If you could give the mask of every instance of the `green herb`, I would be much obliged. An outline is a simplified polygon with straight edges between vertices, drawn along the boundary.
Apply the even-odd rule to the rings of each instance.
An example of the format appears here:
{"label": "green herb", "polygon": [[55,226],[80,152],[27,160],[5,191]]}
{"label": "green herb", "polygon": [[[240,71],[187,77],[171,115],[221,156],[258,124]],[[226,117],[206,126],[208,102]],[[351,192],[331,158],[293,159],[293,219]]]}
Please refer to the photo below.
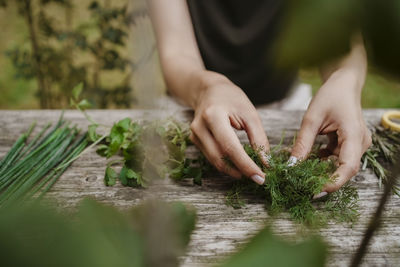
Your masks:
{"label": "green herb", "polygon": [[[128,211],[120,212],[116,208],[104,205],[89,199],[85,199],[79,204],[75,212],[61,212],[53,206],[42,203],[27,203],[23,205],[4,207],[0,207],[0,255],[3,266],[147,266],[178,266],[180,261],[190,240],[190,236],[195,226],[196,214],[194,209],[179,202],[168,203],[160,201],[147,201]],[[20,255],[21,250],[27,252]]]}
{"label": "green herb", "polygon": [[224,262],[220,267],[240,267],[244,266],[261,267],[320,267],[325,266],[328,252],[328,246],[319,236],[313,236],[299,242],[291,242],[285,241],[274,235],[270,229],[266,227],[255,235],[251,240],[236,253]]}
{"label": "green herb", "polygon": [[61,117],[55,127],[43,136],[51,124],[46,125],[30,143],[27,142],[29,136],[33,129],[34,125],[33,123],[27,133],[22,134],[10,150],[1,161],[0,174],[0,205],[8,205],[16,201],[24,199],[29,199],[34,196],[41,197],[47,192],[71,163],[73,158],[80,154],[84,150],[87,145],[86,134],[78,137],[79,133],[76,127],[70,127]]}
{"label": "green herb", "polygon": [[301,161],[292,167],[288,167],[287,162],[289,158],[290,154],[287,150],[281,149],[272,149],[269,162],[269,167],[265,167],[260,160],[257,152],[248,145],[244,145],[244,149],[257,165],[261,167],[266,174],[265,184],[260,186],[247,179],[236,182],[226,197],[226,203],[235,208],[241,208],[246,204],[242,197],[245,195],[257,196],[265,200],[267,208],[271,214],[276,214],[280,212],[287,211],[295,221],[312,226],[320,226],[325,224],[329,220],[348,222],[354,222],[358,217],[357,205],[358,195],[354,187],[347,185],[343,187],[338,191],[329,195],[326,201],[317,203],[313,200],[313,196],[319,193],[327,182],[331,182],[331,176],[336,168],[334,163],[331,160],[323,161],[312,154],[307,160]]}
{"label": "green herb", "polygon": [[[372,145],[363,156],[362,159],[363,164],[362,169],[371,168],[379,179],[379,184],[381,188],[382,184],[387,182],[388,172],[388,167],[396,163],[396,159],[400,154],[400,133],[389,130],[384,128],[380,126],[375,127],[371,128],[372,136]],[[400,197],[400,185],[397,181],[392,187],[392,191]]]}
{"label": "green herb", "polygon": [[[104,157],[110,158],[116,156],[123,158],[108,163],[105,173],[105,183],[108,187],[114,185],[118,177],[122,185],[133,187],[145,187],[150,183],[152,179],[164,177],[166,175],[175,180],[180,180],[186,178],[193,178],[195,184],[201,184],[201,179],[203,172],[208,170],[209,165],[201,154],[196,158],[187,158],[185,153],[187,147],[190,143],[188,137],[190,132],[186,124],[180,123],[172,119],[158,120],[150,122],[134,122],[129,118],[124,118],[113,125],[109,132],[97,147],[97,153]],[[93,124],[89,126],[89,136],[93,136],[92,140],[98,140],[99,136],[96,132],[96,128]],[[122,167],[119,174],[110,166],[116,163],[122,163]]]}

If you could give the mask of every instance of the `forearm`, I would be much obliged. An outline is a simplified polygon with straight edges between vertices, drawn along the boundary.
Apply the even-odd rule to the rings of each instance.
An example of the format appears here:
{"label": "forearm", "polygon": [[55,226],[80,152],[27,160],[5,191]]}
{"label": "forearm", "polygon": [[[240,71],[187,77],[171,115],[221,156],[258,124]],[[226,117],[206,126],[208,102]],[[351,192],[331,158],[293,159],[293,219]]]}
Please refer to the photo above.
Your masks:
{"label": "forearm", "polygon": [[188,105],[194,108],[197,106],[196,100],[199,99],[202,92],[211,83],[225,78],[221,75],[210,71],[206,71],[197,45],[191,20],[187,5],[186,0],[148,0],[148,5],[157,41],[157,45],[164,77],[169,91]]}
{"label": "forearm", "polygon": [[346,88],[349,88],[359,96],[361,97],[361,92],[364,85],[365,80],[367,71],[367,58],[366,53],[361,35],[358,35],[353,38],[350,53],[344,57],[334,62],[332,62],[320,68],[321,76],[324,82],[323,88],[327,84],[334,82],[338,80],[343,80],[346,84]]}
{"label": "forearm", "polygon": [[189,56],[175,54],[167,55],[163,55],[161,52],[160,59],[164,76],[169,92],[181,100],[186,104],[193,108],[197,107],[197,100],[201,98],[201,94],[212,84],[225,81],[227,78],[220,74],[210,71],[208,71],[204,68],[203,63],[196,58]]}

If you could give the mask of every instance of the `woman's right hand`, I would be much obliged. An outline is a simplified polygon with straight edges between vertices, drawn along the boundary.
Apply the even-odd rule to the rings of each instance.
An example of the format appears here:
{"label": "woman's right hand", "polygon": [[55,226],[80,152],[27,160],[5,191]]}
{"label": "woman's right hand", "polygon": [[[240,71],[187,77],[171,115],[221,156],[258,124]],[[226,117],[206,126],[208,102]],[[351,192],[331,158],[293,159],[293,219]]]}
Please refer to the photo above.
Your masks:
{"label": "woman's right hand", "polygon": [[[192,132],[191,139],[202,151],[211,163],[215,165],[217,169],[239,179],[243,175],[252,178],[256,183],[263,184],[265,175],[261,170],[249,157],[244,150],[232,127],[241,130],[245,130],[253,147],[257,149],[260,146],[264,147],[264,151],[268,151],[269,145],[259,117],[254,107],[242,90],[231,82],[223,75],[206,70],[198,48],[187,4],[185,0],[148,0],[149,11],[154,27],[161,64],[166,83],[170,93],[192,107],[195,111],[195,116],[191,126]],[[223,159],[228,156],[235,166],[234,168],[228,166]],[[262,160],[266,163],[265,154]]]}
{"label": "woman's right hand", "polygon": [[[195,112],[194,119],[191,125],[191,141],[202,151],[206,157],[218,170],[227,174],[235,178],[241,178],[243,175],[250,178],[255,182],[259,184],[263,184],[265,179],[265,175],[262,171],[245,152],[233,128],[240,130],[245,130],[253,148],[257,150],[261,147],[260,153],[260,157],[264,164],[268,164],[265,153],[269,151],[269,144],[259,116],[255,108],[243,91],[223,75],[209,71],[204,71],[199,82],[197,98],[193,103],[193,107]],[[226,157],[230,159],[234,166],[230,166],[226,161]]]}

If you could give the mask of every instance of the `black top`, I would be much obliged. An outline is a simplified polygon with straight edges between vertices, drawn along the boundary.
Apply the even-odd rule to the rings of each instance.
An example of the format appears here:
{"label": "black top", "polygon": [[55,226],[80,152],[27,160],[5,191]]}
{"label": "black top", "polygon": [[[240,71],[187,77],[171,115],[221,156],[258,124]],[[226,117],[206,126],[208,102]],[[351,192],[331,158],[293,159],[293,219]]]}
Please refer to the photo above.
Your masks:
{"label": "black top", "polygon": [[198,45],[206,68],[225,75],[245,92],[254,104],[262,104],[278,100],[284,97],[287,91],[291,86],[296,77],[296,71],[277,71],[272,64],[272,56],[270,52],[278,27],[282,1],[274,0],[187,0]]}

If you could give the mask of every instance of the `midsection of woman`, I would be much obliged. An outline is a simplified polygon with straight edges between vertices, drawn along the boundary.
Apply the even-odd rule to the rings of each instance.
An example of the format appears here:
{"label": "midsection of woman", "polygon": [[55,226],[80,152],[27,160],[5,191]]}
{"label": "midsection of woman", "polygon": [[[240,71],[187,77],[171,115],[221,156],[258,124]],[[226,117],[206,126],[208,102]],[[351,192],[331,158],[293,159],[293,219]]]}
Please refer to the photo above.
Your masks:
{"label": "midsection of woman", "polygon": [[296,70],[279,70],[274,67],[272,49],[276,35],[279,29],[282,7],[282,1],[274,0],[261,1],[257,0],[249,0],[245,1],[235,0],[226,1],[222,0],[204,1],[188,0],[188,6],[198,46],[206,69],[220,73],[224,75],[244,91],[253,104],[266,104],[283,98],[296,79]]}

